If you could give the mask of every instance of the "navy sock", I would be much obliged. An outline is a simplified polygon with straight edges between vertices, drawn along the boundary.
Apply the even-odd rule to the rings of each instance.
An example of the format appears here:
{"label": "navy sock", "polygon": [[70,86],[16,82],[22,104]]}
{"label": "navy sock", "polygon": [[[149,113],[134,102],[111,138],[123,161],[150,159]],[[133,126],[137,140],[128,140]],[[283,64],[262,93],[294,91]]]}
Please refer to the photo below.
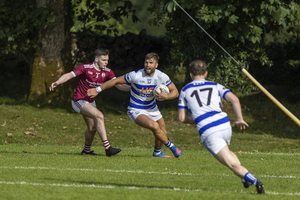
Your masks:
{"label": "navy sock", "polygon": [[256,185],[257,180],[251,173],[247,172],[244,176],[244,180],[251,183],[251,184]]}
{"label": "navy sock", "polygon": [[169,148],[171,148],[173,145],[169,140],[167,144],[164,145],[167,146]]}

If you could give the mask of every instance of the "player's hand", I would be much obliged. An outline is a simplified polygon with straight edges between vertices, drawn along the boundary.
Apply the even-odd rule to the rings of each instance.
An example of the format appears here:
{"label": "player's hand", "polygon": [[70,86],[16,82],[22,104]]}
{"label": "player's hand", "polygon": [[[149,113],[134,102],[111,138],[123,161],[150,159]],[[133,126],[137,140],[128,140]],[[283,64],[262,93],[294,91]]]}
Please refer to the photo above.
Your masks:
{"label": "player's hand", "polygon": [[87,95],[92,98],[95,98],[98,94],[97,90],[95,89],[97,88],[92,88],[87,90]]}
{"label": "player's hand", "polygon": [[239,129],[241,130],[246,129],[246,127],[250,126],[243,120],[236,120],[238,121],[234,121],[233,124],[236,124]]}
{"label": "player's hand", "polygon": [[161,89],[160,87],[161,91],[159,94],[158,92],[154,90],[154,94],[156,99],[160,101],[166,100],[167,99],[167,95],[162,88]]}
{"label": "player's hand", "polygon": [[54,91],[54,88],[57,87],[58,83],[57,85],[57,82],[53,82],[49,88],[50,91]]}

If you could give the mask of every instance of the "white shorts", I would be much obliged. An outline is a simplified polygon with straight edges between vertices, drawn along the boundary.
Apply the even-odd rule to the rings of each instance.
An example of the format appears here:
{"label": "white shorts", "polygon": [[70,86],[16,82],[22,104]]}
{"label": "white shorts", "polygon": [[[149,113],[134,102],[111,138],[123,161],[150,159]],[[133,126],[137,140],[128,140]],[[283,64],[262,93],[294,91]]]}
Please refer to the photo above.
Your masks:
{"label": "white shorts", "polygon": [[156,121],[157,121],[162,118],[162,116],[160,112],[157,107],[154,109],[153,109],[150,111],[138,109],[128,109],[127,113],[130,119],[134,122],[135,122],[135,121],[138,116],[142,114],[148,116],[151,120]]}
{"label": "white shorts", "polygon": [[225,146],[228,145],[230,145],[230,142],[232,134],[232,129],[230,128],[228,129],[227,129],[213,133],[206,137],[207,138],[203,141],[202,142],[209,152],[214,156]]}
{"label": "white shorts", "polygon": [[[73,100],[71,101],[72,107],[74,110],[75,111],[78,113],[80,113],[80,109],[87,103],[90,103],[87,101],[83,100],[79,100],[75,102]],[[96,107],[96,104],[94,100],[93,102],[89,104],[94,105],[92,106]]]}

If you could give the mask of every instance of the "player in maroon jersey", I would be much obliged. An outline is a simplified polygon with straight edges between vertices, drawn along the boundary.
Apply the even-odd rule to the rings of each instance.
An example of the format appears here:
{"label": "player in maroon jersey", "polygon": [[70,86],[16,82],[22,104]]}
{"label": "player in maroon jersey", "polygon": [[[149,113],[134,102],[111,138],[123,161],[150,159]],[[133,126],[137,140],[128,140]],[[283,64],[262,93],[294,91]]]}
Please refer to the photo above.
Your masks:
{"label": "player in maroon jersey", "polygon": [[[85,145],[83,150],[81,154],[93,155],[97,155],[91,149],[91,145],[94,139],[95,133],[97,131],[102,141],[106,151],[106,156],[110,156],[118,153],[122,150],[111,147],[108,141],[104,122],[104,118],[103,113],[96,108],[96,104],[94,98],[87,97],[87,90],[91,88],[95,88],[103,84],[107,80],[115,79],[116,78],[112,70],[107,67],[109,59],[109,51],[106,49],[102,49],[100,48],[95,50],[94,54],[94,58],[95,58],[93,63],[84,64],[79,66],[74,70],[61,76],[58,80],[52,83],[49,89],[52,91],[59,85],[66,82],[74,77],[78,77],[77,87],[72,99],[72,107],[74,110],[82,115],[86,123],[87,127],[85,134]],[[115,86],[122,91],[130,91],[130,86],[126,84],[120,84]]]}

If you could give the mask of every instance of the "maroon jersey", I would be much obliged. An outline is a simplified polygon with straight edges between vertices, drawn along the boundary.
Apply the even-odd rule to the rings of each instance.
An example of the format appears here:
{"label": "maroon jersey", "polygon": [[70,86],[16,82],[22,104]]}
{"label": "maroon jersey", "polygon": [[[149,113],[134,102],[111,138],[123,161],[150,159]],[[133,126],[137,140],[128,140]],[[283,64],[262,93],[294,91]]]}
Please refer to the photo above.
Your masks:
{"label": "maroon jersey", "polygon": [[94,101],[94,98],[91,98],[87,96],[87,90],[91,88],[95,88],[101,85],[107,80],[109,80],[115,78],[115,76],[112,70],[108,68],[105,68],[101,70],[99,70],[95,67],[94,63],[87,63],[89,64],[84,64],[79,66],[74,70],[71,72],[74,76],[78,76],[78,80],[76,90],[73,96],[72,100],[75,102],[79,100],[84,100],[90,102],[90,103]]}

